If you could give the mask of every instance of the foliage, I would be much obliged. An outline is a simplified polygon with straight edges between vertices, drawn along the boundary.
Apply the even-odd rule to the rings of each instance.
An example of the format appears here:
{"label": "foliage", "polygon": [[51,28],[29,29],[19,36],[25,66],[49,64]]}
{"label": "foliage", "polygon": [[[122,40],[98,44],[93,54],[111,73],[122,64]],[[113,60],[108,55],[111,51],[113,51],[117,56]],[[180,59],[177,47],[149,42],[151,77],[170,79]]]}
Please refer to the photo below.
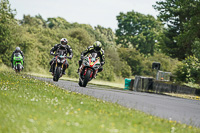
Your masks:
{"label": "foliage", "polygon": [[127,47],[131,47],[135,48],[141,52],[139,53],[142,53],[146,55],[151,54],[149,55],[153,55],[155,50],[156,50],[155,42],[159,39],[159,33],[162,33],[162,28],[163,30],[161,23],[154,18],[153,16],[149,15],[144,15],[140,13],[132,11],[132,12],[123,13],[121,12],[117,17],[118,24],[118,28],[116,31],[117,41],[116,39],[117,44],[121,44],[121,46],[127,48]]}
{"label": "foliage", "polygon": [[194,56],[195,54],[195,58],[196,56],[199,60],[200,58],[200,38],[196,38],[192,46],[192,52]]}
{"label": "foliage", "polygon": [[143,62],[144,56],[137,51],[135,50],[137,49],[120,48],[118,51],[121,58],[122,59],[126,61],[127,61],[128,65],[131,67],[132,75],[142,75],[143,69],[144,67]]}
{"label": "foliage", "polygon": [[89,33],[87,32],[88,31],[82,28],[74,28],[69,30],[68,31],[68,36],[73,37],[71,38],[76,38],[79,42],[80,40],[80,44],[84,47],[86,48],[88,46],[92,45],[95,41],[95,39],[91,37]]}
{"label": "foliage", "polygon": [[189,83],[187,82],[198,83],[199,85],[200,81],[200,60],[194,56],[190,56],[188,57],[184,60],[183,60],[181,65],[179,65],[177,71],[176,69],[177,80],[180,81],[185,82]]}
{"label": "foliage", "polygon": [[[1,58],[0,62],[2,62],[7,65],[10,65],[10,58],[12,53],[18,45],[24,53],[25,57],[24,71],[29,72],[37,72],[42,73],[46,70],[48,72],[49,67],[49,62],[52,58],[49,53],[50,50],[55,44],[60,43],[60,39],[64,37],[68,39],[70,47],[72,47],[74,56],[72,60],[68,60],[69,64],[69,67],[66,72],[68,77],[78,77],[78,74],[76,73],[78,66],[78,61],[80,57],[81,52],[91,45],[98,39],[103,40],[104,47],[115,44],[112,41],[114,34],[111,29],[108,29],[98,26],[95,31],[90,25],[74,23],[71,24],[64,19],[60,17],[56,18],[48,18],[46,22],[41,15],[37,15],[33,17],[29,15],[24,15],[23,19],[19,20],[19,24],[15,23],[15,25],[10,23],[7,26],[3,23],[11,20],[9,19],[13,19],[13,21],[18,22],[14,19],[14,15],[11,12],[11,8],[7,12],[6,8],[4,10],[1,8],[2,19],[4,15],[5,20],[1,19],[0,26],[6,31],[0,30],[7,34],[2,33],[3,40],[1,44],[1,48],[2,48],[1,52],[3,52],[3,48],[5,48],[4,53],[0,53]],[[114,80],[116,76],[113,68],[114,64],[110,64],[109,61],[113,59],[107,59],[108,56],[106,52],[106,59],[107,63],[104,66],[104,72],[101,74],[99,74],[99,78],[106,80]],[[11,7],[10,6],[7,0],[3,3],[1,3],[1,7],[3,5],[7,7]],[[108,38],[107,35],[111,35]],[[7,41],[9,37],[9,42]]]}
{"label": "foliage", "polygon": [[128,65],[130,66],[132,71],[132,75],[142,75],[151,76],[155,76],[153,71],[152,68],[152,63],[155,62],[160,62],[161,64],[161,70],[163,71],[172,72],[174,75],[176,67],[179,63],[180,62],[176,59],[173,59],[168,56],[165,55],[161,53],[155,53],[154,56],[145,57],[144,55],[140,54],[137,50],[128,48],[120,48],[119,51],[120,57],[124,60],[126,60]]}
{"label": "foliage", "polygon": [[115,36],[114,31],[113,33],[112,29],[108,28],[108,29],[103,27],[99,25],[96,27],[95,26],[96,36],[95,34],[97,41],[98,39],[101,43],[102,41],[103,46],[106,48],[111,46],[116,45],[115,42],[116,37]]}
{"label": "foliage", "polygon": [[52,29],[53,27],[53,29],[58,28],[65,29],[69,29],[70,27],[70,23],[65,20],[64,18],[58,17],[56,18],[48,18],[46,23],[48,26],[48,27]]}
{"label": "foliage", "polygon": [[0,51],[0,55],[1,55],[5,54],[8,49],[10,49],[10,46],[12,46],[7,44],[9,43],[13,43],[9,41],[12,40],[12,31],[11,29],[15,27],[13,26],[17,23],[16,22],[14,18],[15,14],[15,10],[12,10],[10,7],[9,1],[7,0],[1,0],[0,3],[0,43],[1,41],[0,45],[1,49]]}
{"label": "foliage", "polygon": [[157,53],[154,54],[154,56],[151,56],[147,58],[149,60],[147,61],[156,62],[160,62],[161,64],[161,69],[160,67],[161,71],[170,72],[172,72],[174,75],[175,70],[180,63],[181,62],[177,60],[179,59],[174,59],[162,53],[157,52]]}
{"label": "foliage", "polygon": [[[6,22],[9,21],[8,25],[5,24],[1,18],[0,25],[5,33],[1,33],[2,40],[1,47],[4,53],[0,53],[1,58],[0,63],[2,62],[8,66],[10,65],[10,58],[12,53],[18,45],[24,53],[25,57],[24,71],[27,72],[47,73],[50,67],[48,62],[54,57],[49,54],[50,49],[56,44],[60,43],[60,39],[64,37],[68,39],[69,43],[73,50],[73,56],[72,60],[68,60],[69,64],[69,67],[66,71],[66,76],[78,78],[77,70],[81,52],[91,45],[97,40],[102,42],[105,53],[105,58],[106,62],[103,67],[104,71],[98,74],[97,78],[104,80],[115,80],[116,77],[122,77],[124,78],[132,76],[136,74],[141,75],[152,75],[151,65],[153,60],[157,60],[161,62],[163,69],[169,71],[168,66],[172,67],[171,59],[166,56],[162,56],[155,52],[155,46],[157,49],[160,44],[165,43],[163,39],[165,36],[162,26],[156,19],[149,15],[144,15],[133,11],[126,14],[121,13],[118,17],[121,24],[126,24],[125,21],[131,23],[136,27],[131,27],[133,32],[132,34],[128,27],[124,28],[127,30],[127,36],[120,36],[120,30],[118,30],[116,34],[109,28],[105,28],[99,25],[93,28],[91,25],[74,23],[70,23],[62,17],[43,19],[41,15],[32,16],[28,15],[24,15],[23,19],[18,21],[14,19],[14,15],[11,9],[8,10],[1,8],[1,16],[4,16]],[[134,47],[131,49],[119,49],[120,46],[125,47]],[[5,7],[10,7],[8,1],[4,1]],[[198,40],[197,38],[194,47],[198,49]],[[123,43],[123,37],[127,37],[126,40],[130,42]],[[117,47],[115,40],[121,41]],[[125,19],[120,20],[124,15]],[[131,45],[125,45],[131,42]],[[197,51],[193,51],[194,53],[198,53]]]}
{"label": "foliage", "polygon": [[41,15],[37,15],[34,17],[29,16],[31,15],[24,15],[23,18],[23,20],[20,20],[20,24],[24,24],[25,25],[26,24],[32,26],[36,26],[42,28],[42,27],[46,27],[46,25],[47,25],[45,21],[42,17]]}
{"label": "foliage", "polygon": [[163,52],[164,52],[172,57],[175,57],[181,60],[185,59],[188,56],[194,54],[192,53],[192,49],[195,39],[196,39],[200,38],[200,9],[200,4],[199,0],[162,0],[162,1],[155,2],[158,4],[153,6],[155,7],[154,8],[159,11],[159,18],[163,23],[167,24],[167,28],[165,34],[166,36],[165,43],[162,44],[162,48]]}
{"label": "foliage", "polygon": [[118,51],[116,50],[118,49],[113,46],[109,47],[105,50],[105,53],[107,53],[107,56],[110,60],[111,58],[110,63],[111,65],[112,63],[114,67],[113,68],[113,69],[116,74],[116,76],[129,77],[132,75],[131,72],[131,67],[127,64],[126,59],[122,59]]}

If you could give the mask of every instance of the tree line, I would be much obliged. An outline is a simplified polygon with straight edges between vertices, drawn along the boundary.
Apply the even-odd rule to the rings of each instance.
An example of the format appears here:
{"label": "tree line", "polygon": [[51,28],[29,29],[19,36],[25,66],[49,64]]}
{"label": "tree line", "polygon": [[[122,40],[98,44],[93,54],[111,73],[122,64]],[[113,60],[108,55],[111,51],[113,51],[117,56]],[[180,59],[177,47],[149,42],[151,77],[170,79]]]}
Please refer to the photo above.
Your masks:
{"label": "tree line", "polygon": [[25,71],[38,72],[44,73],[48,72],[50,59],[52,58],[49,53],[50,49],[64,37],[69,40],[69,45],[72,47],[74,55],[73,59],[69,63],[70,65],[66,72],[68,77],[78,77],[76,71],[78,67],[78,61],[80,57],[80,53],[97,40],[102,42],[106,60],[104,71],[98,75],[98,78],[111,81],[116,79],[116,77],[128,77],[136,75],[143,75],[150,76],[154,75],[154,71],[150,68],[153,62],[160,62],[162,66],[161,69],[164,71],[171,71],[178,81],[198,83],[200,82],[199,74],[200,42],[200,26],[199,22],[200,16],[199,0],[174,0],[164,0],[157,2],[154,8],[159,11],[159,16],[156,18],[150,15],[146,15],[133,11],[135,10],[125,13],[121,12],[116,17],[118,24],[118,29],[114,32],[109,28],[105,28],[99,25],[93,28],[93,27],[87,24],[71,23],[61,17],[43,19],[41,15],[32,16],[28,15],[24,15],[22,20],[15,19],[16,11],[10,8],[9,0],[1,0],[0,5],[0,55],[0,63],[10,66],[10,57],[16,46],[19,46],[23,51],[25,55]]}

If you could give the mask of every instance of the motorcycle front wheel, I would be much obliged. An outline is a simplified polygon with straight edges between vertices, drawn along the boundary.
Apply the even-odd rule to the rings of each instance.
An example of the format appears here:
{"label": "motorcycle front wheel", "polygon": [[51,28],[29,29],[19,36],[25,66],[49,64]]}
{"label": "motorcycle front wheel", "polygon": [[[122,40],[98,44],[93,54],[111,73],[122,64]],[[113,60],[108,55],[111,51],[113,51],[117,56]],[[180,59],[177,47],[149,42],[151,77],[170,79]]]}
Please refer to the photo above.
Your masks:
{"label": "motorcycle front wheel", "polygon": [[58,81],[58,80],[60,77],[61,71],[61,67],[57,67],[56,69],[57,70],[53,72],[56,73],[54,75],[53,81],[54,79],[54,81]]}
{"label": "motorcycle front wheel", "polygon": [[87,72],[83,80],[83,82],[82,87],[86,87],[86,86],[89,81],[90,76],[91,74],[91,70],[87,70]]}
{"label": "motorcycle front wheel", "polygon": [[17,71],[15,72],[20,72],[20,64],[17,64]]}
{"label": "motorcycle front wheel", "polygon": [[82,86],[82,82],[80,78],[79,79],[79,83],[78,83],[81,88]]}

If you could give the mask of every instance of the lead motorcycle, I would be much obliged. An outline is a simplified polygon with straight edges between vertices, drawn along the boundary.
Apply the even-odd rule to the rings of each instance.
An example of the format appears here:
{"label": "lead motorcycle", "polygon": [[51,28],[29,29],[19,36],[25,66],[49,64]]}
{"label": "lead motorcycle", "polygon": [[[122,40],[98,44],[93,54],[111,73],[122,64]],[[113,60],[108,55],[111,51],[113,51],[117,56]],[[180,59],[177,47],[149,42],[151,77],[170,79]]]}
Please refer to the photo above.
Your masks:
{"label": "lead motorcycle", "polygon": [[94,78],[95,78],[99,68],[101,66],[100,63],[99,58],[95,57],[98,55],[95,53],[90,54],[89,56],[85,57],[84,58],[79,71],[79,86],[84,87],[86,87],[87,83],[93,79]]}
{"label": "lead motorcycle", "polygon": [[65,63],[67,60],[66,59],[70,57],[68,57],[63,53],[65,52],[61,50],[57,53],[59,54],[54,54],[55,58],[55,61],[52,62],[53,68],[52,77],[53,75],[53,81],[58,81],[60,77],[61,78],[62,77],[63,69],[63,67]]}

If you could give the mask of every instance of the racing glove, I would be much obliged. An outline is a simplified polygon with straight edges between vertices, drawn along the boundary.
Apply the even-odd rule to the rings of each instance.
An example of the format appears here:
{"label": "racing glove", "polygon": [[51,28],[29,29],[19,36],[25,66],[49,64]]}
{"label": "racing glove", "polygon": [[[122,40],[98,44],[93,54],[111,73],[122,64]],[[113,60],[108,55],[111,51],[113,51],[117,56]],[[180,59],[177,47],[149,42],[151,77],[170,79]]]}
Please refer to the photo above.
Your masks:
{"label": "racing glove", "polygon": [[84,58],[83,54],[82,56],[81,54],[81,60],[85,59]]}
{"label": "racing glove", "polygon": [[103,66],[105,63],[106,62],[101,62],[101,66]]}

